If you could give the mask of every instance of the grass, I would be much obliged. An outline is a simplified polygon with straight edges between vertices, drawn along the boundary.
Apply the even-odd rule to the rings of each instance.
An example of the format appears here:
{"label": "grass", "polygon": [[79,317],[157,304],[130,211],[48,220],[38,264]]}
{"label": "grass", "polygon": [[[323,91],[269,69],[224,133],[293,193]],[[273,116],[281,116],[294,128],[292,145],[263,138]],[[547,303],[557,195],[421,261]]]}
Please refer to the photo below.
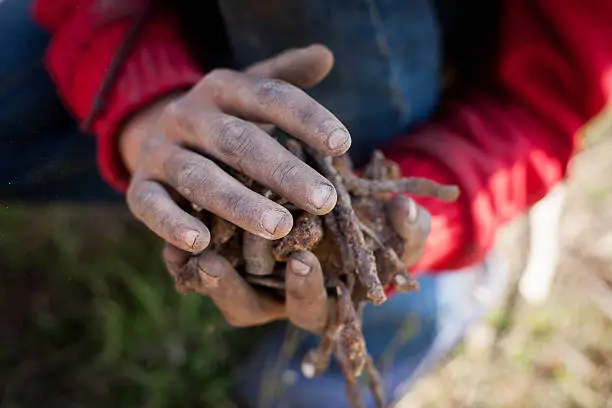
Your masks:
{"label": "grass", "polygon": [[39,207],[33,208],[6,206],[0,212],[0,251],[2,319],[2,345],[0,353],[0,382],[4,388],[0,402],[1,408],[54,407],[173,407],[200,406],[231,407],[227,397],[230,389],[232,364],[241,353],[243,342],[236,341],[238,336],[224,324],[221,317],[205,298],[197,296],[178,296],[159,261],[159,242],[134,223],[127,220],[122,210],[113,208]]}

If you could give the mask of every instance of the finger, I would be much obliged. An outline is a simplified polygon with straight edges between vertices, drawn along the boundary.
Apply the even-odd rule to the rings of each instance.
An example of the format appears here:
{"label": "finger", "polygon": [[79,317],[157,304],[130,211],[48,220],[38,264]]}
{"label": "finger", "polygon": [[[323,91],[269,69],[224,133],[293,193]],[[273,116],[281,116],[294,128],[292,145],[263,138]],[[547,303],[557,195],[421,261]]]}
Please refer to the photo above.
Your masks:
{"label": "finger", "polygon": [[286,269],[286,307],[288,316],[293,324],[305,330],[316,333],[320,332],[326,327],[329,310],[329,306],[321,266],[315,255],[309,252],[303,251],[293,253],[288,261]]}
{"label": "finger", "polygon": [[242,278],[225,258],[211,251],[204,251],[198,258],[197,264],[206,292],[230,324],[237,327],[244,327],[263,324],[285,316],[283,305],[268,298],[259,295],[254,288],[246,282]]}
{"label": "finger", "polygon": [[[334,115],[300,89],[286,82],[276,79],[255,77],[229,70],[218,70],[210,73],[189,95],[196,98],[199,93],[203,91],[208,95],[214,95],[214,102],[220,109],[229,114],[248,120],[261,123],[270,123],[314,148],[325,155],[336,156],[343,154],[350,148],[351,140],[348,130]],[[181,102],[189,103],[188,97]]]}
{"label": "finger", "polygon": [[171,198],[168,192],[157,182],[135,178],[127,192],[127,204],[133,214],[155,233],[167,242],[183,250],[194,253],[204,250],[210,242],[210,233],[204,224],[199,220],[183,211]]}
{"label": "finger", "polygon": [[420,206],[412,199],[405,195],[398,195],[387,203],[387,212],[392,225],[394,229],[406,242],[406,250],[403,259],[406,263],[410,264],[414,262],[415,258],[419,256],[425,245],[426,240],[431,230],[431,216],[424,208]]}
{"label": "finger", "polygon": [[321,215],[328,213],[335,205],[337,198],[335,189],[330,182],[301,160],[292,154],[278,142],[252,123],[215,111],[201,111],[185,110],[177,106],[167,118],[169,132],[177,140],[186,141],[194,149],[201,150],[259,182],[303,209],[311,213]]}
{"label": "finger", "polygon": [[248,188],[229,175],[213,162],[197,154],[187,150],[176,148],[170,148],[163,169],[165,181],[184,197],[191,202],[226,220],[231,222],[243,229],[267,239],[279,239],[286,235],[291,229],[293,223],[291,214],[283,207]]}
{"label": "finger", "polygon": [[244,72],[250,75],[262,77],[279,79],[292,84],[300,88],[309,88],[315,86],[327,76],[333,67],[334,60],[333,53],[325,46],[319,44],[315,44],[308,47],[289,50],[271,58],[253,65]]}
{"label": "finger", "polygon": [[184,251],[178,248],[171,244],[166,243],[162,252],[162,257],[169,273],[174,277],[178,275],[180,271],[184,268],[191,256],[189,252]]}
{"label": "finger", "polygon": [[[313,87],[322,81],[329,73],[333,67],[334,59],[332,52],[325,46],[319,44],[315,44],[308,47],[289,50],[274,57],[251,66],[245,72],[250,75],[262,77],[274,78],[282,80],[303,89]],[[259,124],[259,127],[267,133],[272,133],[274,126],[267,124]]]}

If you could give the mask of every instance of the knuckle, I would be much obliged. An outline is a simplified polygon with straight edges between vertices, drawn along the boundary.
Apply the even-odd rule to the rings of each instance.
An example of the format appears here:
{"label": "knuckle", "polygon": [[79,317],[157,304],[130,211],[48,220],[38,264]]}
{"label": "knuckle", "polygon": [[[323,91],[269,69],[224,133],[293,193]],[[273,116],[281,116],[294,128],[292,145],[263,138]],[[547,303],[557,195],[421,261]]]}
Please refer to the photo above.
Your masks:
{"label": "knuckle", "polygon": [[179,101],[173,101],[164,107],[160,117],[159,121],[163,128],[167,128],[175,124],[178,117],[182,116],[183,109]]}
{"label": "knuckle", "polygon": [[325,118],[322,118],[320,114],[320,109],[318,103],[311,101],[305,103],[304,107],[295,111],[295,115],[297,120],[304,124],[312,124],[316,123],[320,125],[323,123]]}
{"label": "knuckle", "polygon": [[238,119],[231,118],[222,120],[218,127],[217,131],[216,144],[221,154],[227,157],[243,157],[254,148],[253,142],[257,128],[253,125],[247,122],[242,121]]}
{"label": "knuckle", "polygon": [[141,152],[141,158],[144,158],[153,156],[157,156],[159,151],[162,144],[157,138],[148,138],[142,143]]}
{"label": "knuckle", "polygon": [[170,119],[181,115],[183,110],[181,100],[174,100],[170,102],[163,108],[163,110],[161,116],[162,118],[166,117]]}
{"label": "knuckle", "polygon": [[[236,219],[244,219],[243,214],[250,214],[250,217],[255,218],[258,214],[255,212],[247,210],[250,208],[249,198],[241,194],[234,193],[230,193],[225,195],[222,199],[225,208],[227,208],[229,213],[233,215]],[[243,220],[248,223],[251,219]]]}
{"label": "knuckle", "polygon": [[154,210],[158,208],[157,202],[158,196],[154,192],[149,189],[142,189],[138,194],[138,200],[141,206],[145,209],[149,208]]}
{"label": "knuckle", "polygon": [[225,68],[218,68],[213,70],[204,77],[204,82],[214,87],[221,86],[227,83],[235,74],[235,72],[229,69]]}
{"label": "knuckle", "polygon": [[161,127],[167,134],[170,139],[177,138],[182,138],[186,135],[198,134],[196,128],[188,113],[188,109],[184,107],[182,101],[174,101],[165,107],[160,117],[159,122]]}
{"label": "knuckle", "polygon": [[283,81],[276,79],[259,79],[254,86],[254,91],[256,98],[262,106],[274,106],[285,105],[290,99],[290,94],[295,90],[293,86]]}
{"label": "knuckle", "polygon": [[276,184],[277,184],[278,188],[282,189],[285,187],[291,187],[293,184],[293,180],[295,180],[303,170],[303,166],[298,161],[294,160],[290,160],[282,162],[273,168],[271,170],[269,177],[270,180]]}
{"label": "knuckle", "polygon": [[141,150],[139,154],[137,166],[146,174],[155,173],[157,170],[159,165],[164,163],[169,152],[172,148],[172,144],[166,139],[155,137],[148,137],[142,144]]}
{"label": "knuckle", "polygon": [[188,197],[192,195],[194,190],[206,185],[208,181],[207,173],[203,167],[201,161],[187,160],[183,163],[182,163],[174,176],[175,188],[183,195]]}

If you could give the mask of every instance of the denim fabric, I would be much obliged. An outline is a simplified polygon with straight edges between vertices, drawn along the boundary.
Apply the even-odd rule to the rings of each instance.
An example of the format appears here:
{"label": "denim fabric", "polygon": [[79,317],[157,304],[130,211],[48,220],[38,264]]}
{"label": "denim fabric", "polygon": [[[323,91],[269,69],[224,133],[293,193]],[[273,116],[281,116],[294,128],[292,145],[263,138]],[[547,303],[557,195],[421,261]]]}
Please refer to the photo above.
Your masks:
{"label": "denim fabric", "polygon": [[32,21],[29,8],[31,2],[26,0],[1,0],[0,5],[0,200],[48,201],[53,200],[120,200],[120,196],[112,191],[99,177],[96,165],[94,137],[78,133],[77,126],[63,107],[43,64],[44,53],[50,37]]}
{"label": "denim fabric", "polygon": [[[353,137],[353,144],[350,153],[357,162],[362,162],[373,150],[382,146],[390,139],[431,114],[437,102],[441,72],[441,33],[433,0],[282,0],[271,1],[249,0],[219,0],[236,63],[241,67],[270,56],[288,48],[319,42],[328,46],[335,54],[335,66],[329,77],[309,93],[335,114],[346,124]],[[441,3],[456,3],[452,0],[437,0]]]}
{"label": "denim fabric", "polygon": [[[370,306],[365,310],[363,328],[368,348],[383,376],[387,394],[394,402],[402,398],[416,380],[426,374],[447,355],[460,342],[467,327],[482,317],[493,306],[505,288],[507,280],[507,270],[501,261],[491,256],[485,263],[464,270],[435,275],[423,275],[418,279],[421,287],[420,292],[395,296],[379,307]],[[300,374],[301,361],[306,352],[318,344],[318,337],[294,330],[292,335],[285,325],[279,324],[270,328],[270,333],[264,337],[242,369],[236,389],[241,406],[252,408],[350,408],[345,395],[344,380],[338,365],[334,363],[322,377],[308,380]],[[364,392],[368,407],[375,407],[374,401]]]}
{"label": "denim fabric", "polygon": [[[373,149],[383,146],[389,139],[430,115],[437,101],[441,61],[440,30],[434,3],[455,4],[455,0],[414,0],[408,1],[374,0],[321,0],[313,1],[291,0],[263,2],[252,0],[220,0],[219,4],[236,60],[242,65],[270,56],[286,48],[317,42],[325,43],[335,52],[336,65],[329,78],[313,90],[312,94],[346,123],[354,139],[352,154],[357,160],[366,158]],[[3,0],[0,4],[0,198],[30,200],[113,200],[120,199],[98,177],[95,162],[95,142],[92,137],[81,134],[60,102],[42,63],[48,35],[31,21],[27,0]]]}

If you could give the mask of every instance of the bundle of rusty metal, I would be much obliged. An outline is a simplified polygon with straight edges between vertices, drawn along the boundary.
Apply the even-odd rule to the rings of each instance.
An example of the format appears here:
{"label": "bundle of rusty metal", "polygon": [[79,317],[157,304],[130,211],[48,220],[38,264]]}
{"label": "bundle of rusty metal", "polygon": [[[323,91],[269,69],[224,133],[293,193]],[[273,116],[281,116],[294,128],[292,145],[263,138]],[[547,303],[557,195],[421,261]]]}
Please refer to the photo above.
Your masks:
{"label": "bundle of rusty metal", "polygon": [[[379,407],[385,407],[385,398],[380,375],[367,351],[361,325],[361,313],[367,301],[380,306],[386,299],[385,288],[392,283],[397,291],[406,292],[417,290],[418,286],[401,260],[406,243],[393,229],[384,209],[385,203],[395,194],[402,192],[436,197],[445,201],[454,201],[459,194],[455,186],[444,186],[425,179],[402,178],[396,164],[386,160],[381,152],[375,152],[370,162],[357,177],[348,156],[334,158],[324,157],[312,150],[307,150],[297,141],[289,139],[285,146],[295,155],[311,165],[334,184],[339,198],[333,212],[321,217],[309,214],[295,207],[271,191],[240,174],[232,173],[244,184],[283,205],[292,212],[295,222],[292,231],[280,240],[270,241],[241,230],[231,223],[209,214],[200,214],[212,228],[212,247],[242,273],[247,281],[268,290],[272,296],[284,296],[284,264],[292,252],[310,250],[318,257],[324,272],[326,288],[336,302],[336,307],[323,333],[318,347],[310,351],[303,360],[302,371],[306,377],[314,377],[326,371],[333,355],[337,359],[346,378],[348,399],[354,407],[362,407],[358,378],[365,370],[370,388]],[[197,290],[200,280],[194,269],[187,269],[175,277],[177,289],[183,293]]]}

